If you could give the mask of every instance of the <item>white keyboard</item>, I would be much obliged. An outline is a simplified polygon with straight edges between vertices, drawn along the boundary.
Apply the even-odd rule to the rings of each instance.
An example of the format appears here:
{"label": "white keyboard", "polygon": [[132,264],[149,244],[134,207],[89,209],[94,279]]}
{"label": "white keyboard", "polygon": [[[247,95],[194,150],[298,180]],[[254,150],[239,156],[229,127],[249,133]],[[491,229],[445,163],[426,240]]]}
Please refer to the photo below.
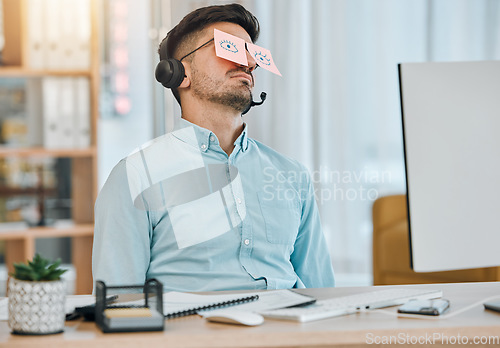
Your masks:
{"label": "white keyboard", "polygon": [[302,322],[306,322],[338,316],[355,313],[362,310],[367,310],[392,306],[403,304],[412,299],[432,299],[442,297],[442,291],[438,290],[422,289],[410,289],[399,288],[395,289],[387,289],[352,295],[317,301],[311,305],[303,307],[287,308],[261,312],[262,315],[267,318],[289,320]]}

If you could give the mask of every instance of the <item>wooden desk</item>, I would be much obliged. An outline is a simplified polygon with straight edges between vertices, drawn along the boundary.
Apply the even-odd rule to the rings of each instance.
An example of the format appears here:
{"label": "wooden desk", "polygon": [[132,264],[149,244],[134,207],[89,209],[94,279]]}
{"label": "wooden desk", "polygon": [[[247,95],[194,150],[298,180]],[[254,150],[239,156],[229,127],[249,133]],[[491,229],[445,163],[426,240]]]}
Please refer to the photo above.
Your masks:
{"label": "wooden desk", "polygon": [[[255,327],[247,327],[205,322],[198,315],[166,321],[164,332],[112,334],[104,334],[92,323],[79,321],[75,322],[67,322],[65,332],[59,335],[45,336],[10,336],[7,322],[0,322],[0,346],[17,347],[76,347],[107,348],[146,347],[150,348],[163,347],[319,347],[345,346],[354,347],[374,343],[381,343],[383,339],[399,339],[401,343],[410,343],[414,340],[431,340],[435,336],[433,347],[443,344],[441,338],[447,336],[449,345],[457,345],[456,339],[471,342],[475,339],[482,339],[500,345],[500,313],[484,310],[482,305],[477,305],[472,309],[449,319],[436,321],[430,320],[399,318],[375,311],[305,323],[270,320],[266,320],[263,325]],[[451,313],[490,296],[500,295],[500,282],[487,283],[438,284],[434,285],[408,285],[410,286],[443,289],[444,297],[451,301]],[[315,296],[320,299],[363,292],[388,287],[359,287],[353,288],[318,289],[305,289],[300,292]],[[396,313],[396,306],[385,310]]]}

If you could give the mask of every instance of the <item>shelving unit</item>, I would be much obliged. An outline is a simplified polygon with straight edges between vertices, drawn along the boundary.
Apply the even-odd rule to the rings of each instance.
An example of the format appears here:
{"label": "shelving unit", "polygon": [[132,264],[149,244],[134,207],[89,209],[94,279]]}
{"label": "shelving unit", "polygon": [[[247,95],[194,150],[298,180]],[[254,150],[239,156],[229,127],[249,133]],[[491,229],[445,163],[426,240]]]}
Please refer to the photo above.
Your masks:
{"label": "shelving unit", "polygon": [[97,193],[97,132],[99,85],[100,78],[99,69],[98,16],[98,0],[89,0],[90,4],[91,35],[90,46],[90,68],[86,70],[35,70],[29,67],[27,40],[29,22],[27,12],[28,0],[1,0],[3,5],[4,21],[5,46],[2,52],[3,60],[6,65],[0,67],[0,78],[38,78],[51,76],[60,77],[85,77],[89,79],[90,93],[90,147],[81,149],[46,149],[42,147],[14,148],[0,146],[0,158],[13,157],[56,157],[72,158],[71,181],[72,219],[75,225],[57,228],[53,227],[36,227],[23,230],[0,231],[0,240],[5,241],[5,262],[10,273],[13,269],[13,263],[24,261],[34,256],[35,250],[35,241],[40,238],[65,237],[71,237],[71,248],[72,262],[75,268],[77,277],[74,291],[79,294],[91,293],[92,289],[91,261],[93,234],[93,208]]}
{"label": "shelving unit", "polygon": [[0,77],[34,77],[57,76],[68,76],[75,77],[80,76],[87,77],[91,77],[90,71],[82,70],[66,70],[62,71],[48,70],[35,70],[27,68],[18,67],[0,66]]}
{"label": "shelving unit", "polygon": [[9,148],[0,146],[0,158],[13,156],[22,157],[30,157],[34,156],[43,157],[68,157],[72,158],[85,157],[96,157],[96,147],[94,146],[88,148],[82,149],[46,149],[42,147],[18,148]]}

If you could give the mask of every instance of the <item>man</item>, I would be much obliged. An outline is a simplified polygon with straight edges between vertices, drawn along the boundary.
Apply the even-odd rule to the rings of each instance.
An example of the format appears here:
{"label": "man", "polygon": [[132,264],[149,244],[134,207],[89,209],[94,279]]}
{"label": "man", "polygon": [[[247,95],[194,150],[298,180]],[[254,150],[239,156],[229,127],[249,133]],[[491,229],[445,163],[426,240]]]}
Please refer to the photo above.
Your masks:
{"label": "man", "polygon": [[96,202],[93,259],[93,280],[102,280],[109,284],[139,284],[152,277],[162,281],[166,290],[193,291],[319,287],[334,286],[333,270],[322,232],[312,184],[305,168],[297,162],[281,155],[247,136],[247,130],[241,115],[251,102],[256,62],[247,51],[248,67],[215,56],[214,28],[253,43],[260,33],[257,19],[239,4],[201,8],[187,15],[167,36],[160,46],[160,59],[175,58],[181,61],[185,71],[179,86],[172,90],[182,109],[181,127],[154,140],[118,163],[111,173]]}

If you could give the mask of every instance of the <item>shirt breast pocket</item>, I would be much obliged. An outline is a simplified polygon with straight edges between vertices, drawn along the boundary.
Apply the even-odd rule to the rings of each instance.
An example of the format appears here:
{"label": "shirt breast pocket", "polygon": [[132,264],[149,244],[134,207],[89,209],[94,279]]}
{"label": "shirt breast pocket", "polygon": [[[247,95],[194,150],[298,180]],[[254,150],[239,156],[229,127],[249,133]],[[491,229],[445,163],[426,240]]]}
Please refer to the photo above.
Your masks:
{"label": "shirt breast pocket", "polygon": [[273,199],[273,193],[258,192],[259,202],[265,226],[267,242],[275,244],[280,244],[293,245],[297,237],[300,224],[300,205],[298,199],[294,198],[295,199]]}

